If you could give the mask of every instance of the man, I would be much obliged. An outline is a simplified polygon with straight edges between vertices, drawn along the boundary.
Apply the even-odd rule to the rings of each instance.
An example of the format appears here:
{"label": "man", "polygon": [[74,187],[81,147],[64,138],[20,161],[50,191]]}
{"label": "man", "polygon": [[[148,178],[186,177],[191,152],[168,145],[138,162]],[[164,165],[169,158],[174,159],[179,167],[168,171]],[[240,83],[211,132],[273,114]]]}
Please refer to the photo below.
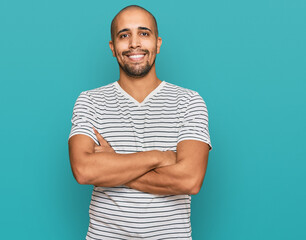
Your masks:
{"label": "man", "polygon": [[162,41],[158,34],[156,20],[150,12],[138,6],[132,5],[121,10],[112,21],[110,48],[119,65],[120,77],[118,81],[93,90],[82,92],[75,103],[72,120],[72,127],[69,139],[69,149],[72,171],[78,183],[94,185],[90,207],[90,222],[86,239],[191,239],[190,212],[190,195],[199,193],[205,174],[210,146],[210,139],[208,129],[208,117],[205,103],[197,92],[180,87],[158,79],[155,68],[155,59],[160,50]]}

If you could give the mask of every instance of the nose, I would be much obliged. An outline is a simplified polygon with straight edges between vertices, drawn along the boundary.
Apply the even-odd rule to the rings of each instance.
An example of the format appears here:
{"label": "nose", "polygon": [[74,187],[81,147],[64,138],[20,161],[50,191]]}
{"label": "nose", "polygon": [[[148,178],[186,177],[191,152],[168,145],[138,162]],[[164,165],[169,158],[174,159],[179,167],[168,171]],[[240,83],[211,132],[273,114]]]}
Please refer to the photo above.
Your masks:
{"label": "nose", "polygon": [[129,46],[131,48],[137,48],[141,46],[141,44],[140,39],[138,35],[132,35],[130,39]]}

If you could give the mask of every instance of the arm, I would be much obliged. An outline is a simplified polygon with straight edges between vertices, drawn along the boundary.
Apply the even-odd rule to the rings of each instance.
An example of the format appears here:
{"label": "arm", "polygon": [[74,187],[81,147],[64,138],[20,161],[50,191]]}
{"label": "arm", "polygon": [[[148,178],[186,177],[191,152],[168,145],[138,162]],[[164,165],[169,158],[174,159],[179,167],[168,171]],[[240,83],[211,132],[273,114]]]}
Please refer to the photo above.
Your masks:
{"label": "arm", "polygon": [[74,176],[79,184],[91,184],[97,186],[113,187],[124,184],[136,178],[157,167],[166,166],[175,163],[176,159],[176,155],[171,151],[162,152],[157,150],[151,151],[127,154],[119,154],[115,152],[101,135],[97,136],[101,146],[98,146],[104,151],[97,152],[95,151],[96,145],[92,139],[85,135],[79,134],[71,137],[68,142],[71,167]]}
{"label": "arm", "polygon": [[177,163],[173,165],[157,168],[126,184],[127,186],[144,192],[148,192],[154,194],[171,194],[175,195],[184,194],[197,194],[200,190],[205,175],[208,159],[209,149],[209,145],[203,142],[195,140],[185,140],[178,143],[177,148]]}

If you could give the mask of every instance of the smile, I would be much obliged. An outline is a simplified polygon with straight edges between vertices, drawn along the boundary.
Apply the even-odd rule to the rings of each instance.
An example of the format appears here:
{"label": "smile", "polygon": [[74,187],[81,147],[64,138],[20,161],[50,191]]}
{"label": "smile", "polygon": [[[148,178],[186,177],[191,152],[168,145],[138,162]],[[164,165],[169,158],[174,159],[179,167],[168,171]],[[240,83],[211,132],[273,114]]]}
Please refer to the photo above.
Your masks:
{"label": "smile", "polygon": [[138,61],[143,59],[145,55],[143,54],[139,54],[135,55],[129,55],[128,58],[133,61]]}

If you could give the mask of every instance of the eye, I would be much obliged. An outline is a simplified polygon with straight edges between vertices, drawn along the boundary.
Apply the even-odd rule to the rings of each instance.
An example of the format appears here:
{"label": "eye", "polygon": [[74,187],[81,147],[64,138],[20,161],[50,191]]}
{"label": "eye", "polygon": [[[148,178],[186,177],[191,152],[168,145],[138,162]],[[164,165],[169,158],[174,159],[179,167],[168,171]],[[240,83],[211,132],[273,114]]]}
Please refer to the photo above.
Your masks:
{"label": "eye", "polygon": [[141,34],[140,32],[140,35],[144,36],[148,36],[150,35],[146,32],[142,32]]}
{"label": "eye", "polygon": [[121,37],[119,38],[125,38],[129,35],[127,34],[123,34],[119,36]]}

